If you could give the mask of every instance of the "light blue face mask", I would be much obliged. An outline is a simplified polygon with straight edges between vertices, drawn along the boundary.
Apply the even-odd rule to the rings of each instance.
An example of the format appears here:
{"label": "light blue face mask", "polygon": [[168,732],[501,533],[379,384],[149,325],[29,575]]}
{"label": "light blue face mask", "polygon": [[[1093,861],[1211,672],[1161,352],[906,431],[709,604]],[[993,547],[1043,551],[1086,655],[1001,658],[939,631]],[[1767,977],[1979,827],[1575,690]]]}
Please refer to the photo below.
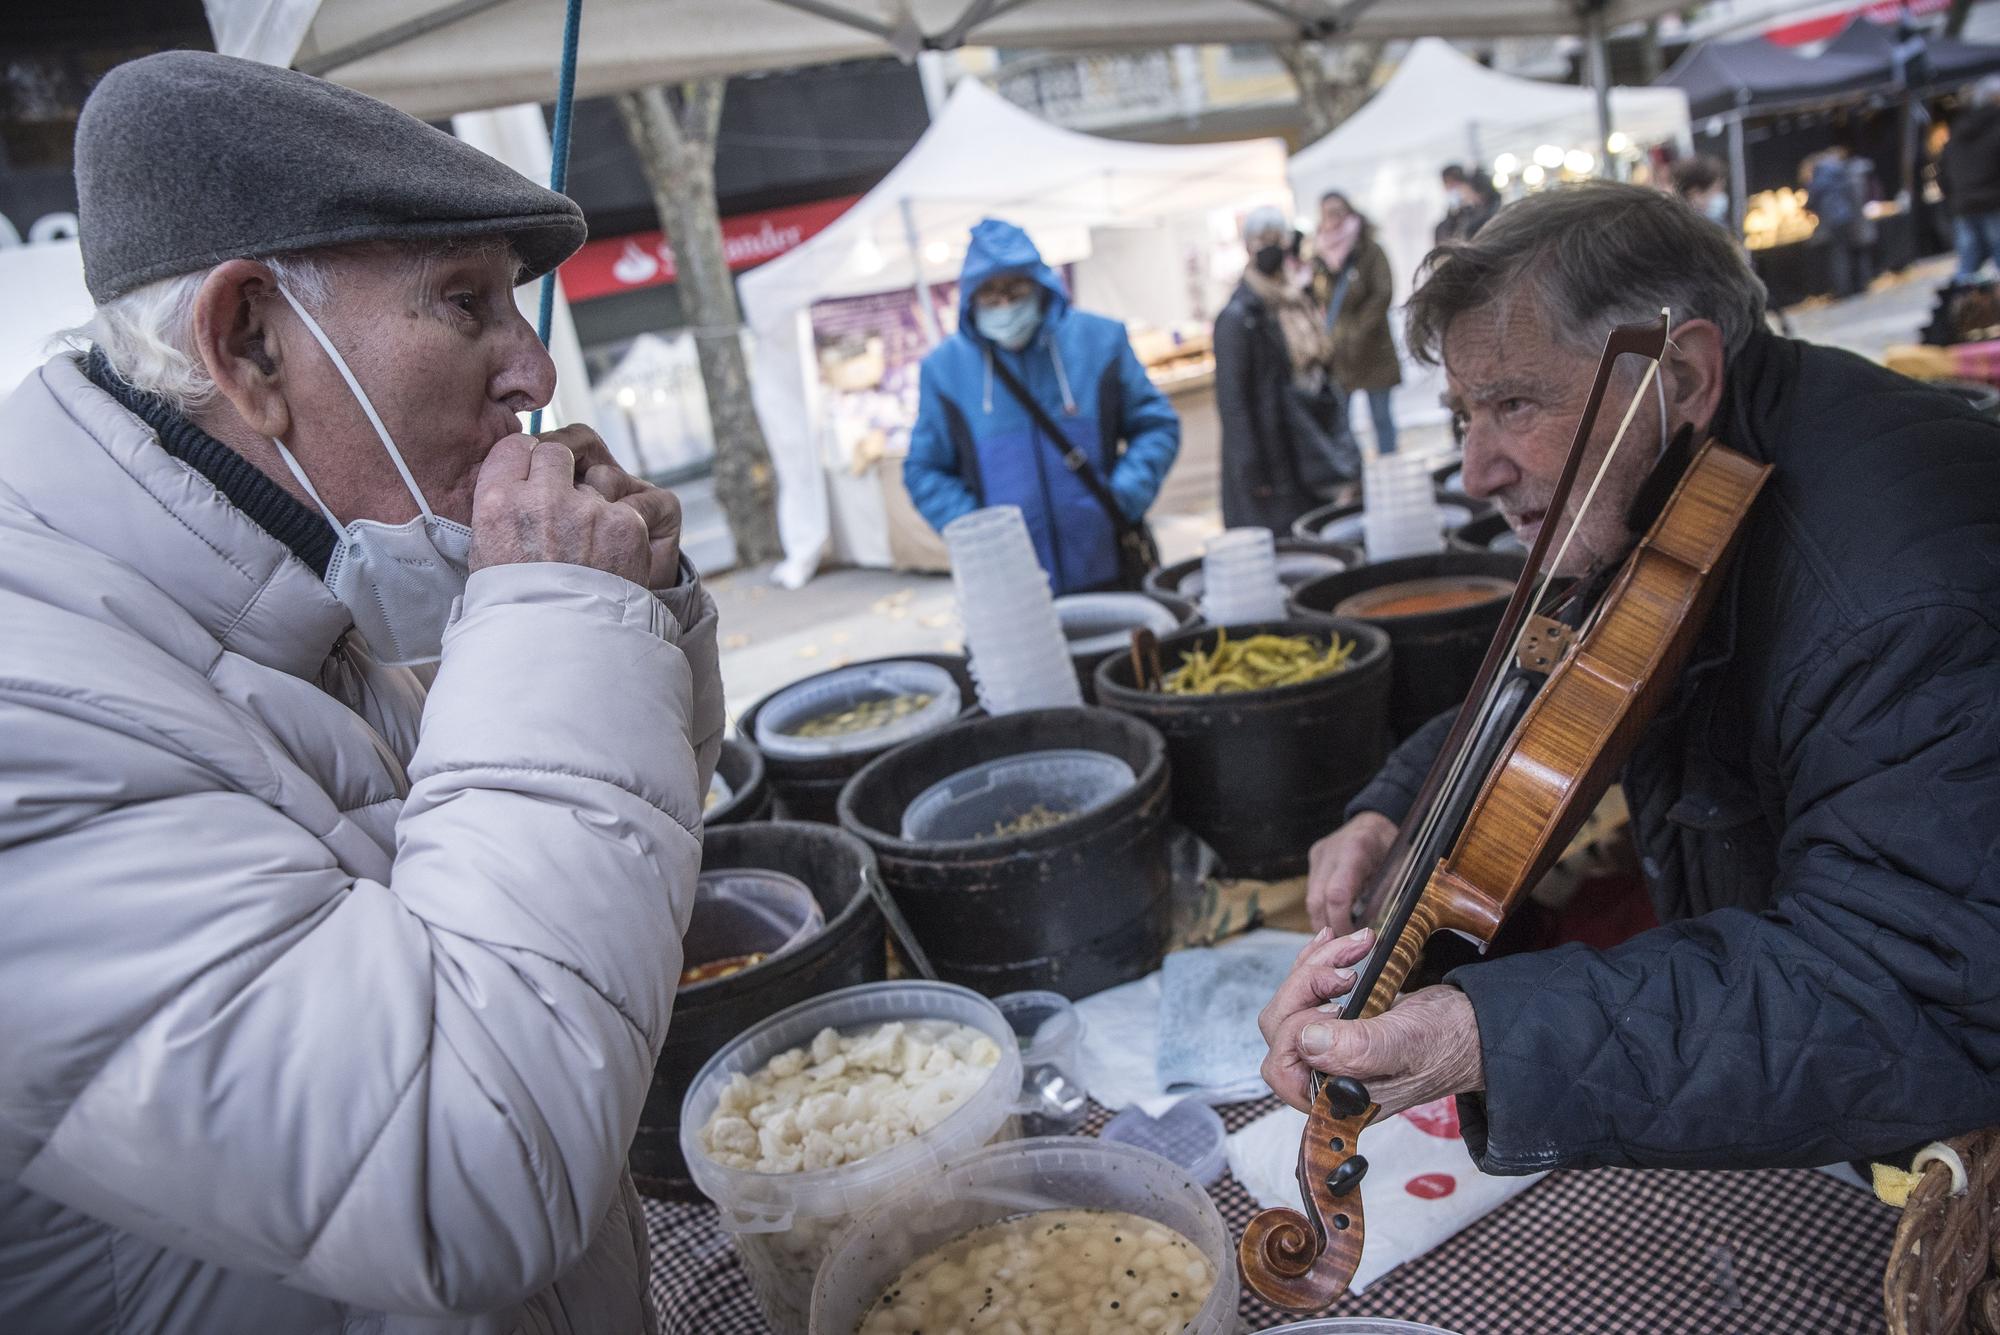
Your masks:
{"label": "light blue face mask", "polygon": [[1043,316],[1039,295],[996,306],[974,306],[974,326],[981,335],[1011,351],[1017,351],[1026,346],[1039,327]]}

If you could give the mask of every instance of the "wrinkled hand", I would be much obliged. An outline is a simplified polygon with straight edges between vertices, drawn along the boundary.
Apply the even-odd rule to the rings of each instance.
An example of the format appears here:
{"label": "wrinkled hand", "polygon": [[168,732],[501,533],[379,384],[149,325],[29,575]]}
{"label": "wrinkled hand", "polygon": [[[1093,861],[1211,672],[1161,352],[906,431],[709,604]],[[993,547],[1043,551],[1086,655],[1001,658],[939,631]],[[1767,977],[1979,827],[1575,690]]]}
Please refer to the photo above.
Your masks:
{"label": "wrinkled hand", "polygon": [[566,444],[519,434],[501,439],[486,456],[475,485],[469,567],[473,572],[489,566],[536,562],[558,562],[595,568],[644,585],[650,577],[649,521],[639,508],[606,498],[600,491],[576,481],[577,458]]}
{"label": "wrinkled hand", "polygon": [[1483,1068],[1476,1015],[1467,997],[1453,986],[1434,986],[1401,997],[1385,1012],[1368,1020],[1344,1021],[1324,1003],[1349,991],[1356,981],[1353,966],[1365,958],[1374,941],[1372,932],[1365,928],[1337,939],[1324,929],[1300,954],[1290,974],[1258,1019],[1270,1050],[1261,1072],[1276,1095],[1295,1108],[1310,1110],[1311,1072],[1360,1078],[1385,1116],[1444,1096],[1484,1089]]}
{"label": "wrinkled hand", "polygon": [[646,520],[650,553],[650,571],[648,579],[637,581],[653,591],[671,588],[678,581],[683,516],[678,498],[671,492],[633,476],[616,463],[599,433],[579,423],[541,434],[538,439],[560,443],[570,448],[576,459],[577,486],[597,492],[608,501],[633,507]]}
{"label": "wrinkled hand", "polygon": [[1306,905],[1312,926],[1339,933],[1348,931],[1354,923],[1357,901],[1396,837],[1397,826],[1377,812],[1363,812],[1314,844],[1310,851]]}

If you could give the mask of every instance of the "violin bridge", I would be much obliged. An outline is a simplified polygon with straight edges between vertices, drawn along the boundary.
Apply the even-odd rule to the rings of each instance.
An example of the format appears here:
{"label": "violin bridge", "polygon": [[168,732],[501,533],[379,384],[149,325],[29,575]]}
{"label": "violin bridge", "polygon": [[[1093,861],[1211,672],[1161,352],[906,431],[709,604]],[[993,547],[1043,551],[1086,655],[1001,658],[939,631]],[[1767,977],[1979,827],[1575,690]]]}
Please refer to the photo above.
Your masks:
{"label": "violin bridge", "polygon": [[1527,671],[1549,673],[1568,651],[1576,637],[1574,629],[1548,616],[1536,615],[1528,617],[1516,656],[1519,667]]}

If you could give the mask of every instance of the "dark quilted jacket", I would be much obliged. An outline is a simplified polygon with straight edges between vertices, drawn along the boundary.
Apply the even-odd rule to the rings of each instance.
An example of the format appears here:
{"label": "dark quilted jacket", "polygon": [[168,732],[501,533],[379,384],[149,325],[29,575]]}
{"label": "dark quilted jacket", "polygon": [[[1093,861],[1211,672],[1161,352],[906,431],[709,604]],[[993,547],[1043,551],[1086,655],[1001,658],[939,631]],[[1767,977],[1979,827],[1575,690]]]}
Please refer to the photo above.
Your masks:
{"label": "dark quilted jacket", "polygon": [[[2000,1122],[2000,430],[1954,400],[1843,352],[1762,335],[1733,363],[1716,435],[1776,469],[1752,516],[1734,572],[1674,698],[1645,734],[1624,775],[1637,844],[1663,926],[1606,952],[1575,946],[1473,964],[1449,976],[1475,1003],[1484,1053],[1487,1095],[1462,1101],[1468,1143],[1484,1169],[1501,1174],[1593,1164],[1717,1167],[1820,1164],[1863,1157]],[[1443,730],[1420,731],[1351,807],[1401,817]]]}

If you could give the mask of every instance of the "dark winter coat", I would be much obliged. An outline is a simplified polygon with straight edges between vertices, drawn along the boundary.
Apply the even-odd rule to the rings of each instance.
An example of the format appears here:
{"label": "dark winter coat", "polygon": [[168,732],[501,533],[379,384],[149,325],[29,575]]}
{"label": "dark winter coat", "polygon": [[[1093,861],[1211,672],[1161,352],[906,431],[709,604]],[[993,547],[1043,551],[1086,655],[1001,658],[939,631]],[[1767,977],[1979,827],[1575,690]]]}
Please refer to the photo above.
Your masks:
{"label": "dark winter coat", "polygon": [[[1662,926],[1605,952],[1576,945],[1473,964],[1449,975],[1473,1002],[1481,1032],[1487,1092],[1462,1103],[1468,1143],[1485,1171],[1517,1174],[1566,1164],[1737,1167],[1822,1164],[1881,1154],[2000,1122],[2000,429],[1955,400],[1844,352],[1759,334],[1732,365],[1716,436],[1775,469],[1751,516],[1732,574],[1673,697],[1642,738],[1623,776],[1637,845]],[[1436,723],[1413,737],[1351,807],[1401,816],[1443,731]]]}
{"label": "dark winter coat", "polygon": [[1957,216],[1972,216],[2000,212],[2000,107],[1977,107],[1960,116],[1954,123],[1942,157],[1943,183],[1949,206]]}
{"label": "dark winter coat", "polygon": [[[1332,330],[1332,370],[1336,383],[1345,391],[1389,389],[1401,383],[1399,360],[1388,317],[1394,296],[1390,262],[1370,228],[1364,228],[1354,245],[1341,272],[1347,275],[1346,287]],[[1340,289],[1340,273],[1321,270],[1315,286],[1318,298],[1325,306]]]}
{"label": "dark winter coat", "polygon": [[1246,284],[1241,284],[1215,322],[1213,338],[1217,405],[1221,431],[1222,510],[1225,526],[1264,526],[1281,536],[1288,534],[1293,520],[1321,503],[1301,476],[1299,442],[1294,440],[1288,396],[1292,393],[1293,367],[1278,321]]}

